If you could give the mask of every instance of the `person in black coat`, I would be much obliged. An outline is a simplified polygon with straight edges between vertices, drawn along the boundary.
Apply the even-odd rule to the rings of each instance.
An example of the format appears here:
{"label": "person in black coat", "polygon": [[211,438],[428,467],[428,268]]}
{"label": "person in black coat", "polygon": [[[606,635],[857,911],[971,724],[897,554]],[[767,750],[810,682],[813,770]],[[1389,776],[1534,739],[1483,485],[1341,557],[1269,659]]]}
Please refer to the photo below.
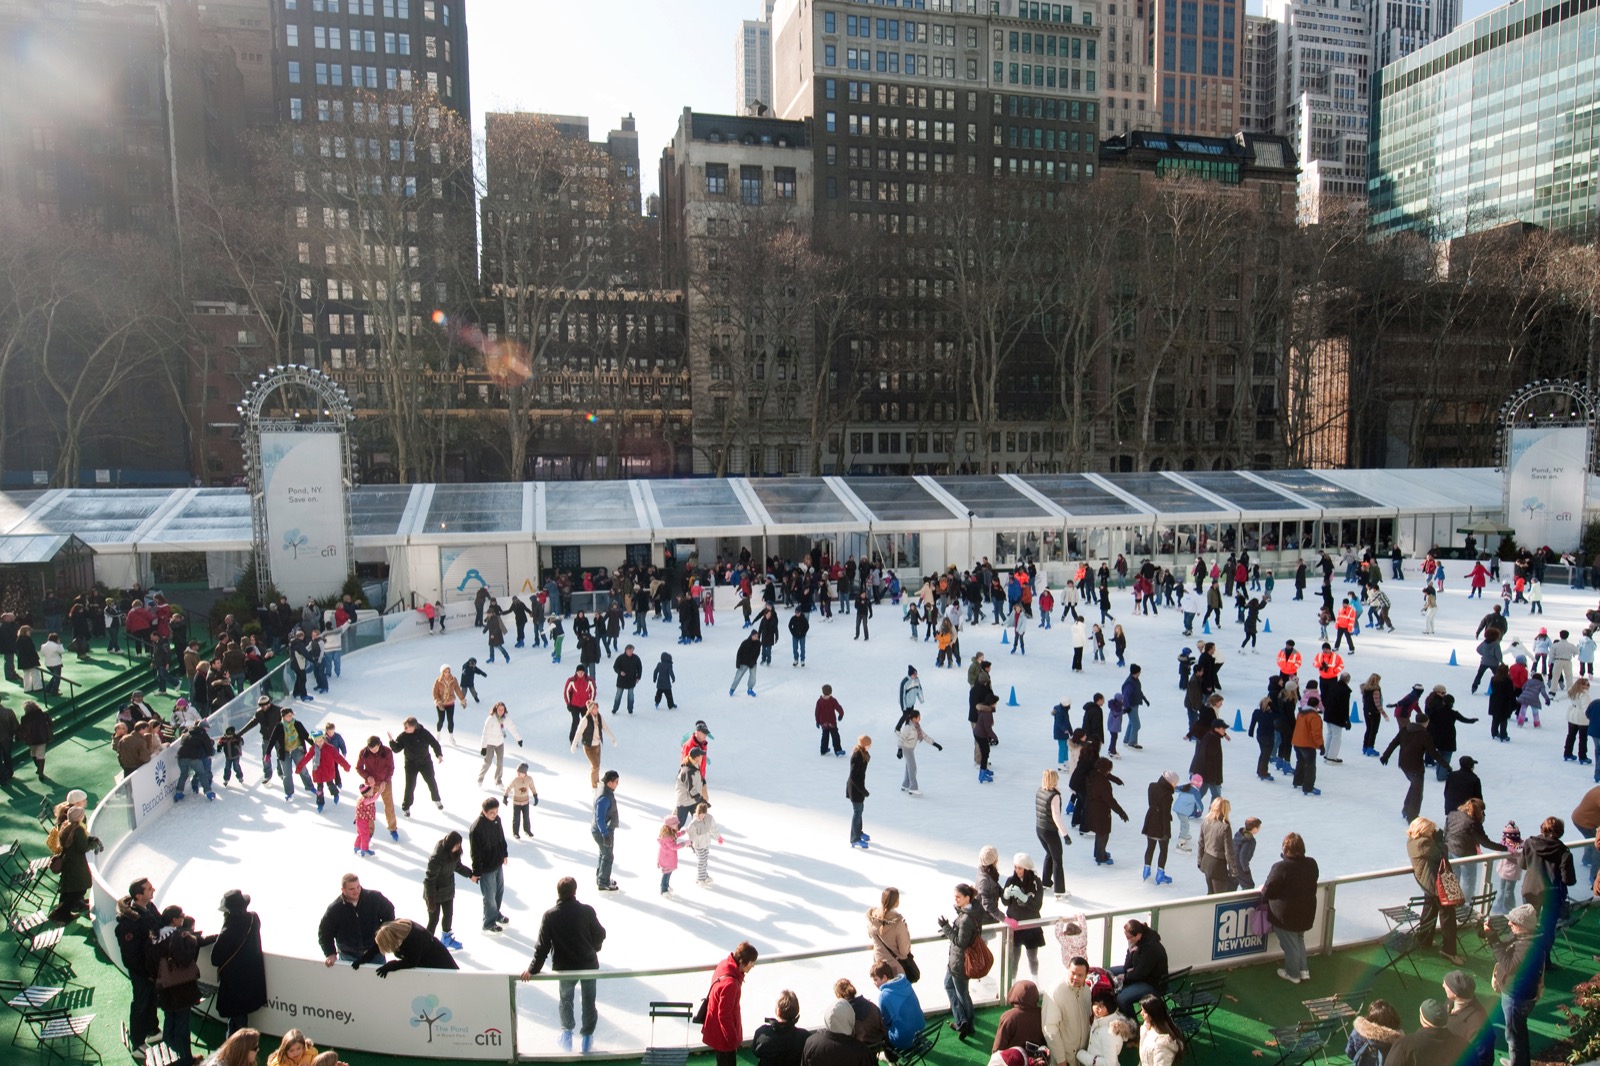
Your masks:
{"label": "person in black coat", "polygon": [[216,1013],[227,1019],[228,1036],[247,1026],[249,1015],[267,1005],[268,997],[259,917],[248,909],[251,897],[238,890],[230,890],[222,897],[223,926],[212,949],[211,960],[218,973],[218,989],[215,1002]]}
{"label": "person in black coat", "polygon": [[1224,782],[1222,745],[1227,739],[1228,724],[1219,717],[1209,723],[1210,727],[1195,737],[1195,751],[1188,773],[1200,775],[1204,783],[1201,794],[1202,806],[1206,804],[1205,793],[1209,791],[1213,799],[1221,795],[1220,787]]}
{"label": "person in black coat", "polygon": [[[1443,686],[1437,686],[1428,698],[1426,708],[1427,730],[1440,754],[1448,761],[1457,749],[1457,723],[1474,724],[1480,719],[1465,716],[1455,709],[1455,698],[1445,692]],[[1445,781],[1448,772],[1446,763],[1437,763],[1436,768],[1436,780]]]}
{"label": "person in black coat", "polygon": [[374,939],[377,929],[396,918],[393,904],[380,892],[363,888],[356,874],[345,874],[341,882],[341,893],[326,909],[318,927],[318,941],[324,956],[324,964],[330,968],[338,961],[350,962],[354,970],[378,956],[374,949]]}
{"label": "person in black coat", "polygon": [[1428,731],[1428,720],[1425,715],[1417,714],[1410,721],[1402,722],[1397,733],[1380,757],[1380,763],[1387,765],[1392,754],[1399,748],[1398,764],[1410,784],[1402,809],[1408,823],[1418,817],[1422,805],[1425,759],[1428,755],[1449,770],[1449,761],[1436,747]]}
{"label": "person in black coat", "polygon": [[800,1066],[804,1046],[810,1032],[797,1024],[800,1010],[798,997],[791,991],[786,990],[779,995],[774,1018],[768,1018],[756,1029],[752,1039],[751,1050],[759,1066]]}
{"label": "person in black coat", "polygon": [[1458,767],[1445,777],[1443,790],[1446,816],[1452,811],[1457,810],[1469,799],[1475,798],[1480,800],[1484,798],[1481,782],[1475,772],[1476,761],[1471,756],[1462,756],[1458,763]]}
{"label": "person in black coat", "polygon": [[1082,716],[1079,727],[1085,735],[1092,739],[1098,744],[1103,745],[1105,741],[1104,711],[1105,699],[1102,693],[1096,693],[1093,699],[1082,706]]}
{"label": "person in black coat", "polygon": [[[607,933],[592,907],[577,901],[577,881],[571,877],[563,877],[557,883],[557,904],[542,916],[534,957],[519,979],[526,981],[539,973],[548,958],[554,971],[598,969],[598,957]],[[597,1011],[595,1003],[596,979],[560,981],[559,1015],[563,1031],[562,1043],[569,1049],[574,1022],[574,990],[581,990],[583,1051],[589,1050],[590,1040],[597,1023]]]}
{"label": "person in black coat", "polygon": [[455,970],[459,968],[447,948],[422,925],[408,920],[396,920],[384,924],[375,935],[374,953],[381,952],[391,958],[377,968],[377,976],[383,978],[395,970],[414,968]]}
{"label": "person in black coat", "polygon": [[1176,787],[1179,782],[1177,774],[1169,770],[1147,787],[1147,809],[1141,831],[1147,840],[1143,864],[1143,878],[1147,880],[1151,873],[1152,859],[1156,859],[1157,885],[1171,881],[1165,873],[1171,830],[1172,810]]}
{"label": "person in black coat", "polygon": [[1344,732],[1351,728],[1350,714],[1353,694],[1349,672],[1342,672],[1339,677],[1322,679],[1320,684],[1325,730],[1325,761],[1335,764],[1343,763],[1338,754]]}
{"label": "person in black coat", "polygon": [[1284,954],[1284,966],[1277,971],[1279,977],[1294,984],[1309,979],[1304,937],[1315,921],[1319,870],[1317,862],[1306,855],[1304,841],[1298,833],[1291,832],[1284,838],[1280,860],[1272,866],[1262,886],[1262,898],[1268,903],[1268,918],[1275,930]]}
{"label": "person in black coat", "polygon": [[848,779],[845,794],[852,806],[852,819],[850,839],[850,846],[868,850],[870,836],[863,831],[862,822],[864,802],[870,795],[865,784],[865,774],[870,757],[871,736],[861,735],[851,753]]}
{"label": "person in black coat", "polygon": [[1109,758],[1100,757],[1096,759],[1087,783],[1088,792],[1087,797],[1088,810],[1084,818],[1084,829],[1094,836],[1094,856],[1097,865],[1112,865],[1112,858],[1105,848],[1111,829],[1111,815],[1114,811],[1125,823],[1129,820],[1128,815],[1116,800],[1113,791],[1113,786],[1122,784],[1122,780],[1111,773],[1113,764]]}
{"label": "person in black coat", "polygon": [[627,704],[627,710],[630,715],[634,713],[635,688],[642,678],[643,669],[642,662],[636,653],[634,645],[630,644],[614,659],[613,668],[615,676],[615,691],[611,712],[614,716],[618,712],[625,693]]}
{"label": "person in black coat", "polygon": [[1124,932],[1128,945],[1123,966],[1112,969],[1113,974],[1120,974],[1124,981],[1117,993],[1118,1008],[1123,1014],[1131,1016],[1133,1007],[1147,995],[1164,995],[1167,987],[1169,968],[1168,956],[1159,934],[1139,919],[1130,919],[1124,926]]}

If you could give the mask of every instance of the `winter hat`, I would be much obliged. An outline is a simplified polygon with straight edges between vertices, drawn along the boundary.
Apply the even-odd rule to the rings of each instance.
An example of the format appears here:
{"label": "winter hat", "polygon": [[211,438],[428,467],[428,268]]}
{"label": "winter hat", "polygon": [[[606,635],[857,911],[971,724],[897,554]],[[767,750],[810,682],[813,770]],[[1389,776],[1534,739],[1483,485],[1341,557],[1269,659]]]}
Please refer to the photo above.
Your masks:
{"label": "winter hat", "polygon": [[65,802],[72,806],[79,806],[86,805],[88,796],[82,789],[72,789],[66,796]]}
{"label": "winter hat", "polygon": [[237,889],[230,889],[223,895],[219,909],[226,913],[239,913],[244,911],[252,901],[250,896]]}
{"label": "winter hat", "polygon": [[1202,775],[1198,773],[1192,774],[1189,782],[1191,787],[1196,788],[1202,787],[1204,783],[1204,779]]}
{"label": "winter hat", "polygon": [[271,697],[264,695],[258,698],[257,705],[259,707],[263,707],[271,705]]}
{"label": "winter hat", "polygon": [[678,821],[676,813],[674,812],[665,815],[662,820],[663,825],[672,825],[675,829],[678,825]]}
{"label": "winter hat", "polygon": [[1182,649],[1181,654],[1183,656],[1189,656],[1193,655],[1191,647],[1186,646]]}
{"label": "winter hat", "polygon": [[1035,866],[1034,862],[1028,854],[1024,852],[1019,852],[1014,855],[1012,865],[1015,868],[1031,871],[1035,870]]}
{"label": "winter hat", "polygon": [[1510,923],[1526,930],[1534,930],[1537,926],[1538,919],[1536,909],[1530,904],[1524,903],[1514,908],[1507,914],[1507,918]]}
{"label": "winter hat", "polygon": [[175,703],[175,709],[186,709],[189,705],[189,701],[185,698],[179,698]]}
{"label": "winter hat", "polygon": [[917,671],[914,665],[908,665],[907,670],[908,676],[917,676]]}
{"label": "winter hat", "polygon": [[519,765],[517,771],[519,774],[523,774],[527,773],[529,766],[528,762],[524,762]]}
{"label": "winter hat", "polygon": [[996,848],[991,845],[985,845],[980,850],[978,857],[978,862],[980,866],[998,865],[999,856]]}
{"label": "winter hat", "polygon": [[1538,632],[1538,635],[1544,636],[1548,636],[1548,631],[1546,627],[1541,627]]}
{"label": "winter hat", "polygon": [[1164,781],[1176,788],[1180,782],[1180,778],[1176,771],[1170,770],[1166,770],[1161,776]]}
{"label": "winter hat", "polygon": [[83,821],[86,815],[85,808],[78,806],[72,806],[67,809],[65,816],[67,821],[73,823],[78,823]]}
{"label": "winter hat", "polygon": [[837,998],[824,1014],[824,1027],[829,1032],[842,1035],[848,1035],[852,1033],[856,1022],[854,1009],[849,1001]]}
{"label": "winter hat", "polygon": [[1448,1023],[1449,1015],[1448,1005],[1436,999],[1429,999],[1422,1002],[1419,1011],[1419,1016],[1428,1027],[1439,1028],[1443,1027]]}
{"label": "winter hat", "polygon": [[362,796],[366,796],[371,794],[373,790],[372,786],[368,782],[363,782],[359,787],[359,791]]}
{"label": "winter hat", "polygon": [[1458,969],[1446,974],[1443,980],[1443,987],[1454,999],[1465,1000],[1472,999],[1476,993],[1476,982],[1474,976],[1466,971]]}
{"label": "winter hat", "polygon": [[1463,770],[1471,770],[1477,765],[1476,760],[1469,756],[1462,756],[1458,762],[1458,767]]}

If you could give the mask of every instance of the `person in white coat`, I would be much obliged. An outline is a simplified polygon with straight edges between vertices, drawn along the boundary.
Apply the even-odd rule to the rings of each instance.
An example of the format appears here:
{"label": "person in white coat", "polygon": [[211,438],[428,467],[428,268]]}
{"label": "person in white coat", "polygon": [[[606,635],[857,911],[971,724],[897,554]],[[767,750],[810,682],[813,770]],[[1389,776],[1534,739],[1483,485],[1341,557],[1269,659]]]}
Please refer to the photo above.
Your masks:
{"label": "person in white coat", "polygon": [[1115,997],[1107,994],[1094,998],[1092,1006],[1093,1019],[1091,1024],[1086,1048],[1077,1053],[1077,1062],[1083,1066],[1117,1066],[1122,1048],[1126,1042],[1137,1038],[1137,1030],[1132,1021],[1118,1011]]}
{"label": "person in white coat", "polygon": [[1080,616],[1072,623],[1071,634],[1073,651],[1072,670],[1080,673],[1083,668],[1083,655],[1087,640],[1086,625]]}
{"label": "person in white coat", "polygon": [[1174,1066],[1184,1050],[1184,1042],[1181,1033],[1172,1019],[1165,1000],[1158,996],[1151,995],[1145,997],[1140,1004],[1142,1019],[1139,1036],[1139,1066]]}
{"label": "person in white coat", "polygon": [[1077,1054],[1087,1047],[1092,1014],[1092,993],[1087,960],[1080,956],[1072,958],[1065,981],[1059,983],[1044,998],[1042,1006],[1042,1023],[1054,1066],[1076,1061]]}
{"label": "person in white coat", "polygon": [[481,738],[483,761],[476,781],[481,787],[492,760],[494,764],[495,777],[494,782],[497,787],[503,786],[503,759],[505,742],[507,733],[516,740],[518,747],[523,746],[523,740],[510,717],[504,701],[493,704],[485,722]]}
{"label": "person in white coat", "polygon": [[905,773],[901,787],[902,791],[914,796],[921,796],[918,783],[915,751],[918,744],[924,742],[930,744],[937,750],[942,751],[942,746],[930,736],[924,732],[920,724],[921,714],[915,708],[907,707],[903,712],[895,731],[899,746],[898,754],[905,764]]}

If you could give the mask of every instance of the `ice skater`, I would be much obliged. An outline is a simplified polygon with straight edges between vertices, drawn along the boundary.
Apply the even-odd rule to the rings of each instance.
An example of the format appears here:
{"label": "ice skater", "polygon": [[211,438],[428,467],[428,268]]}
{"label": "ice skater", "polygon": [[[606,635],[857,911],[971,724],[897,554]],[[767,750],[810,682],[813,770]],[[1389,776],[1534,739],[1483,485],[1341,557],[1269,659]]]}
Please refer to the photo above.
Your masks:
{"label": "ice skater", "polygon": [[815,722],[821,733],[819,755],[827,756],[831,740],[834,756],[844,756],[838,726],[844,716],[843,707],[833,695],[833,690],[831,684],[824,684],[814,709]]}
{"label": "ice skater", "polygon": [[427,731],[414,716],[404,719],[402,736],[398,739],[392,734],[387,735],[389,747],[404,757],[405,786],[401,807],[402,815],[409,817],[417,779],[420,775],[428,787],[431,797],[440,811],[444,809],[436,782],[433,761],[435,757],[442,762],[443,757],[442,748],[435,735]]}
{"label": "ice skater", "polygon": [[658,851],[657,867],[661,870],[660,895],[669,898],[673,895],[670,888],[671,875],[677,870],[679,862],[678,852],[686,845],[675,814],[668,814],[664,818],[657,837]]}
{"label": "ice skater", "polygon": [[532,840],[530,806],[538,806],[538,795],[535,783],[529,772],[530,766],[526,761],[517,767],[517,773],[503,793],[502,799],[512,802],[513,819],[513,838],[520,840],[524,832]]}
{"label": "ice skater", "polygon": [[372,856],[371,841],[376,821],[376,802],[375,789],[371,781],[361,783],[360,790],[360,798],[356,804],[354,822],[356,829],[356,836],[354,850],[357,855],[368,857]]}
{"label": "ice skater", "polygon": [[664,697],[666,701],[668,710],[676,710],[672,687],[675,677],[672,656],[667,652],[663,652],[652,676],[656,686],[654,704],[658,709]]}
{"label": "ice skater", "polygon": [[475,686],[477,677],[488,677],[487,673],[479,667],[476,657],[467,659],[461,669],[458,682],[463,695],[462,700],[464,706],[466,694],[470,694],[475,704],[481,701]]}
{"label": "ice skater", "polygon": [[432,695],[437,714],[436,732],[444,732],[448,726],[448,733],[453,737],[454,725],[454,715],[457,703],[464,701],[465,696],[458,681],[447,664],[441,666],[439,674],[432,686]]}
{"label": "ice skater", "polygon": [[311,745],[296,765],[296,770],[304,774],[307,765],[311,766],[311,778],[316,798],[316,807],[319,813],[324,809],[325,789],[330,792],[334,805],[339,805],[340,786],[336,775],[339,768],[350,769],[350,764],[338,750],[327,742],[327,737],[320,731],[310,733]]}

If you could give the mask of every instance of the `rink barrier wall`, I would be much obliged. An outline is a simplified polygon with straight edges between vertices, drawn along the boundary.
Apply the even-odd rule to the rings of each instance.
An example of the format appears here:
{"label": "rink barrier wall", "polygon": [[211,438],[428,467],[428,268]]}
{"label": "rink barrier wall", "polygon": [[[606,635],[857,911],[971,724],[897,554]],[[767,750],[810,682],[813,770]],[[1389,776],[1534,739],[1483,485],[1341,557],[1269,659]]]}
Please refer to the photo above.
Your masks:
{"label": "rink barrier wall", "polygon": [[[344,964],[266,953],[269,1006],[251,1015],[251,1025],[274,1037],[291,1028],[313,1029],[322,1045],[402,1056],[482,1061],[573,1060],[580,1056],[558,1050],[554,1000],[562,980],[594,979],[608,1037],[620,1029],[624,1046],[604,1046],[588,1058],[638,1058],[649,1044],[700,1046],[694,1031],[651,1031],[646,1015],[650,1000],[699,1002],[721,958],[674,968],[549,972],[522,982],[517,975],[412,969],[376,979],[373,966],[353,975]],[[1160,933],[1173,966],[1203,971],[1268,962],[1283,956],[1275,938],[1251,917],[1260,893],[1249,891],[1148,901],[1083,912],[1090,964],[1108,966],[1120,963],[1125,944],[1119,929],[1130,917],[1144,920]],[[116,904],[126,888],[107,884],[99,871],[136,832],[165,816],[175,806],[168,783],[178,775],[175,745],[113,787],[91,814],[90,830],[107,848],[92,864],[94,932],[104,956],[121,968],[114,932]],[[1420,890],[1409,866],[1340,876],[1319,882],[1316,920],[1306,939],[1311,957],[1375,942],[1389,932],[1378,908],[1403,904]],[[853,974],[862,989],[873,945],[862,944],[764,956],[746,979],[742,1001],[749,1033],[782,987],[799,991],[807,1019],[832,998],[831,983],[842,973]],[[416,611],[367,617],[343,630],[343,654],[428,633],[426,621]],[[984,934],[995,947],[996,969],[970,988],[975,1006],[999,1005],[1011,982],[1011,928],[991,925]],[[941,996],[947,942],[938,935],[912,938],[924,976],[918,987],[930,1015],[946,1012]],[[207,719],[214,736],[229,726],[241,728],[253,717],[257,697],[271,684],[281,689],[287,659],[274,666],[265,681],[252,685]],[[1019,924],[1047,932],[1036,979],[1047,990],[1066,974],[1051,932],[1058,917],[1077,914],[1068,900],[1058,916]],[[1487,867],[1502,857],[1496,853],[1451,860],[1458,872],[1482,886],[1495,876]],[[189,901],[204,932],[221,925],[198,901]],[[451,620],[470,625],[470,605],[450,605]],[[208,952],[201,952],[202,981],[216,983]],[[1576,851],[1591,844],[1581,840],[1568,843]]]}

